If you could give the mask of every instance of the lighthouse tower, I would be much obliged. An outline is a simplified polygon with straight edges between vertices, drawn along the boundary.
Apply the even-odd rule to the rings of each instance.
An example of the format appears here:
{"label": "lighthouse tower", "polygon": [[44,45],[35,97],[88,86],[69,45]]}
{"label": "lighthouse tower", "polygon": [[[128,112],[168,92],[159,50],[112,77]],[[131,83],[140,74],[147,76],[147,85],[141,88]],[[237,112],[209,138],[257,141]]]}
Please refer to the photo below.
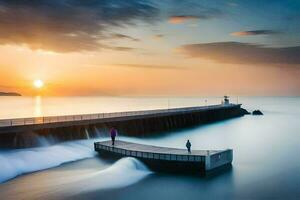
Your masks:
{"label": "lighthouse tower", "polygon": [[225,95],[227,96],[224,96],[224,103],[223,101],[224,105],[229,105],[230,104],[229,100],[229,96]]}

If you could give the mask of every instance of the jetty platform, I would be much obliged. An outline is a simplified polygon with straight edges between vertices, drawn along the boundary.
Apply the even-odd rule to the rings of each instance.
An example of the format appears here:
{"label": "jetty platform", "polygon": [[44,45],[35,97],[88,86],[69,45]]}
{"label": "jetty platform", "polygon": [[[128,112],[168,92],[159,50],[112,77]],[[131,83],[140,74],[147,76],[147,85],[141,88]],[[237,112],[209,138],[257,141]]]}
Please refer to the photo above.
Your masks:
{"label": "jetty platform", "polygon": [[189,154],[186,149],[182,149],[163,147],[133,143],[129,142],[116,140],[114,147],[110,141],[96,142],[94,144],[95,151],[99,152],[99,154],[107,154],[119,157],[133,157],[137,158],[141,160],[154,171],[173,172],[200,173],[204,174],[209,171],[222,167],[226,166],[231,165],[233,158],[233,149],[219,150],[193,150]]}
{"label": "jetty platform", "polygon": [[[209,111],[229,111],[227,112],[238,110],[241,108],[241,104],[229,104],[227,105],[221,104],[219,105],[203,106],[166,109],[147,110],[135,111],[124,112],[102,113],[75,115],[50,116],[40,117],[25,118],[7,119],[0,119],[0,133],[31,131],[38,130],[48,128],[54,128],[93,124],[109,122],[122,121],[147,118],[158,118],[166,116],[182,115],[186,114],[201,113]],[[243,113],[236,113],[241,115]],[[213,114],[216,115],[217,113]]]}
{"label": "jetty platform", "polygon": [[39,137],[48,138],[52,141],[59,141],[59,142],[72,140],[94,138],[103,135],[109,135],[108,131],[113,127],[117,129],[120,134],[124,136],[147,137],[161,134],[164,132],[171,132],[179,128],[186,128],[214,122],[244,116],[245,110],[241,108],[241,104],[234,104],[229,103],[225,104],[213,105],[207,106],[189,107],[166,109],[142,110],[136,111],[105,113],[100,113],[76,115],[49,116],[28,118],[8,119],[0,119],[0,148],[22,148],[38,146],[40,145]]}
{"label": "jetty platform", "polygon": [[126,120],[135,119],[154,117],[160,117],[174,115],[180,115],[190,113],[195,113],[209,111],[227,110],[229,111],[233,109],[240,109],[241,104],[233,104],[225,105],[222,104],[218,105],[205,106],[193,107],[180,108],[164,109],[150,110],[134,111],[125,112],[103,113],[94,114],[74,115],[64,115],[60,116],[38,117],[25,118],[9,119],[0,119],[0,133],[9,132],[31,131],[46,128],[52,128],[72,126],[93,124],[105,122],[122,121]]}

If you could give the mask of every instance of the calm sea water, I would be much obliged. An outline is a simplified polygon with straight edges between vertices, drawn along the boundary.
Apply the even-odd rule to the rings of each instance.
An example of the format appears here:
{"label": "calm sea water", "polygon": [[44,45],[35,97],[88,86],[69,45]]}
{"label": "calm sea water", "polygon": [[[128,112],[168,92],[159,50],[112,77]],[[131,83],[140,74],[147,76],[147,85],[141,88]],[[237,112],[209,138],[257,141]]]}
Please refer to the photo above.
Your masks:
{"label": "calm sea water", "polygon": [[[215,176],[203,178],[191,176],[172,175],[152,173],[142,163],[135,159],[127,158],[117,161],[113,161],[97,157],[93,150],[93,140],[75,141],[37,148],[6,151],[0,151],[0,178],[3,182],[0,186],[0,194],[7,199],[33,199],[48,198],[53,199],[62,198],[85,199],[89,198],[100,199],[242,199],[300,199],[300,160],[298,154],[300,150],[300,97],[240,97],[239,102],[243,103],[243,107],[249,110],[259,109],[265,114],[261,116],[247,116],[198,127],[171,132],[160,137],[150,138],[133,138],[121,137],[121,139],[148,144],[184,148],[186,139],[191,139],[193,149],[217,149],[232,148],[234,152],[233,168]],[[9,97],[0,100],[1,118],[65,114],[78,114],[94,112],[107,112],[125,110],[148,109],[167,107],[178,107],[200,105],[205,105],[205,99],[210,104],[219,103],[222,98],[148,98],[101,98],[97,97],[89,98],[21,98]],[[77,161],[55,168],[51,168],[75,160]],[[34,173],[31,172],[48,168],[50,169]],[[24,173],[28,174],[21,176],[17,176]],[[102,137],[96,140],[106,139]],[[19,177],[13,179],[14,175]]]}

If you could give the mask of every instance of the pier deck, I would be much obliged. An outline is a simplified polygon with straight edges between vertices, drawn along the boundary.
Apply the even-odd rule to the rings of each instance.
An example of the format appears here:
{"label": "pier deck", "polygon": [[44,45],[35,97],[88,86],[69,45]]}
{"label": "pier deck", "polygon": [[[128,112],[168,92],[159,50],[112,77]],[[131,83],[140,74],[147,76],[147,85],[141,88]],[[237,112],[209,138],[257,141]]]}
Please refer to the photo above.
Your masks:
{"label": "pier deck", "polygon": [[192,150],[191,154],[184,149],[180,149],[147,145],[140,144],[122,141],[116,141],[114,146],[111,145],[111,141],[104,141],[102,142],[96,142],[94,145],[95,151],[102,153],[111,154],[116,155],[120,157],[135,157],[142,160],[146,164],[151,168],[157,171],[170,171],[203,172],[209,171],[219,167],[231,164],[233,157],[233,152],[231,149],[223,150]]}
{"label": "pier deck", "polygon": [[21,118],[15,119],[0,119],[0,133],[30,131],[53,128],[74,126],[85,125],[109,122],[124,121],[138,119],[153,118],[157,118],[167,116],[171,116],[189,114],[205,112],[213,111],[226,110],[239,109],[241,106],[241,104],[231,104],[225,105],[222,104],[218,105],[205,106],[193,107],[177,108],[167,109],[147,110],[137,111],[106,113],[91,114],[77,115],[53,116],[45,117]]}

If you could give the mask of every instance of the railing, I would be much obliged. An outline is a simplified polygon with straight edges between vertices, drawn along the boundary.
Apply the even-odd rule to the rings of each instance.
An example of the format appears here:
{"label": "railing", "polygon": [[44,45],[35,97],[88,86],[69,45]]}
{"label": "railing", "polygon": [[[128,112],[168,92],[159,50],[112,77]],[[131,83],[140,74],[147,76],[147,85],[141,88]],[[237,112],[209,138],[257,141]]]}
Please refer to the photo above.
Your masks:
{"label": "railing", "polygon": [[115,153],[124,155],[125,156],[129,156],[141,158],[145,158],[157,160],[179,161],[192,162],[205,162],[205,157],[208,155],[192,155],[168,153],[160,153],[148,151],[140,151],[127,149],[120,147],[113,147],[105,145],[98,143],[94,143],[95,149],[97,151],[101,150]]}
{"label": "railing", "polygon": [[136,111],[122,112],[104,113],[92,114],[74,115],[56,116],[40,117],[26,118],[6,119],[0,120],[0,127],[25,126],[24,125],[46,124],[61,122],[68,122],[75,121],[92,120],[110,118],[124,117],[135,116],[139,116],[157,114],[169,113],[180,112],[187,112],[201,110],[217,108],[224,107],[228,107],[235,106],[235,104],[224,105],[222,104],[220,105],[215,105],[196,107],[175,108],[169,109],[160,109],[154,110]]}

